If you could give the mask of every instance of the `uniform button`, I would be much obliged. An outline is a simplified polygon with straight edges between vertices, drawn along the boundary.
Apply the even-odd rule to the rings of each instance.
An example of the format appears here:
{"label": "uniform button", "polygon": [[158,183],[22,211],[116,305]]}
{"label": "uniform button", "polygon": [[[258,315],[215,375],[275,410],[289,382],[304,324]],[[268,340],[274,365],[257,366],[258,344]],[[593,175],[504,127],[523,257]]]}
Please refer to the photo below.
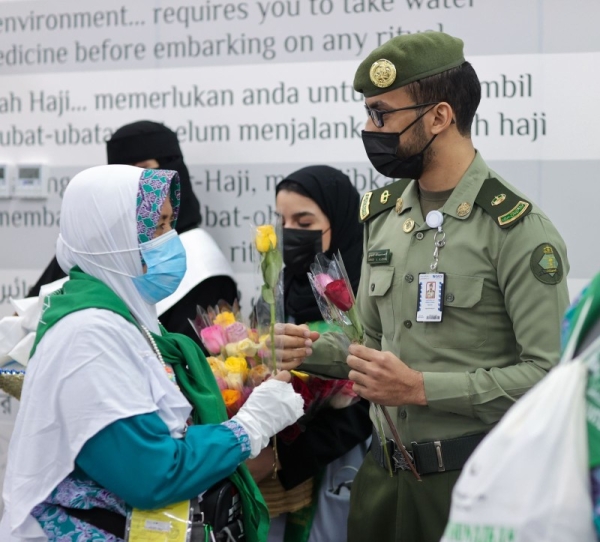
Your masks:
{"label": "uniform button", "polygon": [[452,302],[456,299],[455,298],[454,294],[450,293],[446,295],[446,301],[448,302]]}
{"label": "uniform button", "polygon": [[422,232],[417,232],[415,236],[417,240],[422,240],[424,237],[424,233]]}
{"label": "uniform button", "polygon": [[413,275],[409,274],[408,273],[405,277],[405,279],[408,283],[412,283],[414,279]]}
{"label": "uniform button", "polygon": [[407,415],[407,414],[405,410],[401,410],[400,415],[401,419],[406,419]]}
{"label": "uniform button", "polygon": [[405,322],[404,320],[404,326],[409,329],[412,327],[412,322],[410,320],[406,320]]}
{"label": "uniform button", "polygon": [[371,291],[374,291],[375,287],[375,285],[373,282],[370,286]]}

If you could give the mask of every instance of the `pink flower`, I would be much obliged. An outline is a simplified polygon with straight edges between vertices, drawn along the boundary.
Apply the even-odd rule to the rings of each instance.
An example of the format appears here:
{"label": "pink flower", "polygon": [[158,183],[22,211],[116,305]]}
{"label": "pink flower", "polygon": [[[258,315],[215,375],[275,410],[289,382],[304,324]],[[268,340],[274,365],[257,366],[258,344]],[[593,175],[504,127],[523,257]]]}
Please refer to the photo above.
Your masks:
{"label": "pink flower", "polygon": [[345,408],[349,406],[355,402],[358,398],[357,394],[352,390],[353,382],[349,381],[346,381],[346,384],[339,389],[330,399],[330,406],[335,409]]}
{"label": "pink flower", "polygon": [[221,391],[228,389],[228,385],[224,378],[220,377],[216,377],[216,381],[218,386]]}
{"label": "pink flower", "polygon": [[200,332],[201,338],[204,345],[211,354],[219,354],[226,341],[225,333],[222,327],[218,325],[214,325],[203,329]]}
{"label": "pink flower", "polygon": [[236,343],[244,339],[248,338],[248,331],[246,327],[240,322],[235,322],[235,323],[228,325],[225,330],[226,335],[228,343]]}
{"label": "pink flower", "polygon": [[324,296],[326,286],[335,280],[328,275],[324,273],[320,273],[314,276],[314,282],[320,294]]}

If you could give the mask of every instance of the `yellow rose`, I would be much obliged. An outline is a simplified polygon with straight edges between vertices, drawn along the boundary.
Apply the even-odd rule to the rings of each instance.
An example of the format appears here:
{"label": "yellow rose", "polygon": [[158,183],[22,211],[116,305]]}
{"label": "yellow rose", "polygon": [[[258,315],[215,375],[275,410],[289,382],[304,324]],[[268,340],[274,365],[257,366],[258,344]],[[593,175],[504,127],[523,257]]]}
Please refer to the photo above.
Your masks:
{"label": "yellow rose", "polygon": [[255,344],[253,341],[248,338],[238,341],[237,346],[238,352],[242,355],[246,357],[250,357],[254,356],[257,352],[259,345]]}
{"label": "yellow rose", "polygon": [[276,248],[277,244],[277,238],[274,227],[271,225],[263,225],[256,228],[255,244],[257,249],[259,253],[265,253],[272,249]]}
{"label": "yellow rose", "polygon": [[218,314],[214,320],[214,324],[220,325],[224,328],[236,322],[235,315],[229,311],[225,311]]}
{"label": "yellow rose", "polygon": [[245,379],[248,373],[248,365],[245,358],[239,357],[229,356],[225,361],[225,366],[230,374],[240,374]]}
{"label": "yellow rose", "polygon": [[244,357],[244,354],[240,352],[239,348],[238,347],[238,343],[228,343],[225,347],[226,354],[228,358],[239,358]]}
{"label": "yellow rose", "polygon": [[216,357],[207,357],[207,360],[215,377],[225,377],[228,371],[223,361]]}
{"label": "yellow rose", "polygon": [[226,359],[225,363],[228,373],[225,379],[230,389],[231,388],[240,391],[242,390],[248,374],[248,366],[245,358],[231,356]]}

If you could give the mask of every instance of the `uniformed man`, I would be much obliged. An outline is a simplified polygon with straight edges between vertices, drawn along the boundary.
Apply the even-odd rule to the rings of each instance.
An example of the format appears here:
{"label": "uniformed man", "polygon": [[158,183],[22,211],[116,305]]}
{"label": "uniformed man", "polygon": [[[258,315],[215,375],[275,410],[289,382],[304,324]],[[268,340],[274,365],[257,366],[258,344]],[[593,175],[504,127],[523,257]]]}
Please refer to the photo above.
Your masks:
{"label": "uniformed man", "polygon": [[[365,226],[363,263],[357,305],[366,333],[366,345],[344,348],[338,336],[311,334],[300,327],[285,325],[279,339],[285,348],[283,366],[330,376],[352,378],[358,395],[388,407],[422,480],[418,482],[391,439],[382,444],[377,437],[352,487],[349,541],[438,542],[448,517],[452,489],[468,456],[510,406],[556,365],[559,355],[559,323],[568,303],[566,246],[554,226],[536,205],[489,168],[471,141],[471,125],[480,100],[480,83],[472,66],[463,57],[463,41],[443,33],[428,32],[395,37],[373,52],[358,66],[353,88],[364,95],[368,119],[362,136],[369,161],[383,175],[401,180],[363,196],[359,215]],[[387,470],[383,445],[393,458],[393,477]]]}

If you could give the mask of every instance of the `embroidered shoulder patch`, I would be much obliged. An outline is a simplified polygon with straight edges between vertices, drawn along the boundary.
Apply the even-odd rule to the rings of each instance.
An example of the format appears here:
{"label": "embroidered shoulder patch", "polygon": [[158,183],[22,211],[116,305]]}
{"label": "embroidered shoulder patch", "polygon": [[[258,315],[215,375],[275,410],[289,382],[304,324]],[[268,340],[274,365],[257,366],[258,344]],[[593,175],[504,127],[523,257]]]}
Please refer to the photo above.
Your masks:
{"label": "embroidered shoulder patch", "polygon": [[498,217],[498,222],[500,226],[505,226],[513,222],[522,216],[527,210],[530,206],[529,202],[527,202],[520,200],[510,211]]}
{"label": "embroidered shoulder patch", "polygon": [[557,285],[562,281],[564,274],[563,266],[561,258],[556,248],[552,245],[548,243],[544,243],[535,248],[531,255],[530,264],[531,270],[536,279],[545,284],[552,285]]}
{"label": "embroidered shoulder patch", "polygon": [[361,200],[360,207],[360,220],[363,221],[369,216],[370,212],[370,204],[373,192],[368,192],[364,194]]}

